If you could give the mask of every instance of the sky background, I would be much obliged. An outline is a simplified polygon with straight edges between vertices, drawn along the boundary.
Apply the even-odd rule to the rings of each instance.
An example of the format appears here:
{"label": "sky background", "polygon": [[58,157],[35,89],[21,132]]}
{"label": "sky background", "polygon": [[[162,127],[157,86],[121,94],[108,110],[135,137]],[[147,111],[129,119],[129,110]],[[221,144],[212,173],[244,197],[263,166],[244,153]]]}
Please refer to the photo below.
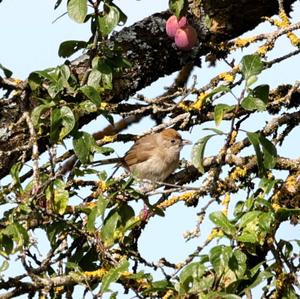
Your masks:
{"label": "sky background", "polygon": [[[13,78],[26,79],[31,72],[62,64],[64,59],[59,58],[57,52],[60,43],[66,40],[88,40],[90,36],[89,24],[78,24],[69,19],[67,15],[52,23],[56,18],[66,12],[65,0],[58,10],[54,11],[54,0],[4,0],[0,5],[0,63],[13,71]],[[197,220],[197,214],[201,207],[189,208],[180,203],[168,210],[165,217],[158,217],[150,221],[142,235],[139,244],[139,248],[143,256],[150,261],[157,261],[163,256],[172,262],[177,263],[183,259],[205,240],[211,228],[211,224],[207,221],[201,232],[201,238],[185,243],[183,236],[184,232],[194,228]],[[259,78],[258,84],[270,84],[271,88],[281,84],[289,83],[293,84],[299,77],[300,57],[296,56],[281,64],[275,66],[270,70],[265,71]],[[168,8],[168,0],[152,1],[143,0],[139,1],[129,0],[115,1],[128,17],[127,26],[151,14]],[[225,63],[219,62],[216,67],[209,67],[203,61],[203,67],[196,70],[194,74],[197,75],[197,87],[207,84],[213,76],[230,69]],[[299,136],[300,132],[298,128],[293,131],[279,150],[279,154],[295,158],[300,156]],[[163,91],[163,87],[171,84],[175,74],[165,77],[148,88],[139,92],[150,98],[160,95]],[[192,132],[182,132],[183,137],[195,142],[208,133],[201,129],[208,127],[215,127],[214,123],[195,127]],[[288,40],[282,37],[274,50],[267,58],[270,59],[287,53],[290,49]],[[247,130],[255,131],[263,126],[269,118],[267,114],[259,113],[254,123],[252,117],[247,124]],[[292,239],[296,237],[298,227],[292,227],[287,224],[281,227],[278,233],[278,238]],[[145,121],[129,128],[129,132],[140,134],[153,126],[151,122]],[[217,138],[208,144],[206,155],[217,153],[223,142],[223,138]],[[98,131],[107,124],[102,121],[96,120],[83,129],[91,132]],[[245,34],[247,36],[273,29],[266,23],[252,31]],[[232,55],[238,63],[242,56],[255,50],[256,46],[239,53]],[[115,146],[118,156],[122,156],[131,144]],[[300,20],[300,6],[298,2],[292,15],[295,22]],[[182,155],[186,160],[190,160],[191,146],[184,148]],[[12,275],[21,269],[16,266],[12,266],[9,270]],[[211,210],[219,210],[222,208],[212,204]],[[235,200],[244,199],[241,193]],[[222,124],[220,129],[226,129],[228,125]],[[200,199],[205,204],[209,198]],[[121,293],[118,298],[126,298]],[[38,238],[43,239],[37,231]]]}

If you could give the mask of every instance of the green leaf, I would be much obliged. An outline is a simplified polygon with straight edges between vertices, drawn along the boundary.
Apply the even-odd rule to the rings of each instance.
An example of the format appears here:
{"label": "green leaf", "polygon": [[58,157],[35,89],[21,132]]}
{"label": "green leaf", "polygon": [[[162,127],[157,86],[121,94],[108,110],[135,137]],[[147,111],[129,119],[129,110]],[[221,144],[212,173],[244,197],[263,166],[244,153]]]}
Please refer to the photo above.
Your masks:
{"label": "green leaf", "polygon": [[12,237],[13,239],[16,243],[18,248],[20,248],[27,245],[29,242],[29,238],[27,230],[20,224],[15,222],[14,222],[10,224],[6,226],[6,227],[2,232],[7,235]]}
{"label": "green leaf", "polygon": [[93,151],[99,153],[103,154],[103,155],[107,156],[113,153],[114,151],[114,149],[109,147],[102,146],[98,146],[96,143],[93,147]]}
{"label": "green leaf", "polygon": [[254,77],[260,74],[262,71],[264,67],[264,65],[259,55],[255,54],[251,55],[247,55],[242,58],[241,63],[241,71],[246,81],[248,81],[247,86],[249,86],[253,83],[253,78],[250,77]]}
{"label": "green leaf", "polygon": [[260,180],[259,186],[264,192],[266,194],[270,193],[270,192],[274,187],[277,181],[278,180],[273,179],[263,178]]}
{"label": "green leaf", "polygon": [[94,138],[89,133],[83,132],[79,132],[74,136],[73,143],[74,151],[79,160],[84,164],[90,162],[90,155],[92,151],[92,147],[94,146],[95,142]]}
{"label": "green leaf", "polygon": [[62,83],[65,88],[69,87],[69,85],[68,81],[71,75],[70,67],[65,64],[64,64],[62,65],[58,68],[59,72],[59,80],[62,80]]}
{"label": "green leaf", "polygon": [[126,24],[125,23],[127,22],[127,17],[125,13],[116,5],[112,3],[111,6],[114,6],[117,10],[118,8],[119,14],[119,20],[118,25],[122,26]]}
{"label": "green leaf", "polygon": [[246,86],[249,87],[254,84],[257,80],[258,79],[256,75],[252,75],[254,76],[250,76],[246,81]]}
{"label": "green leaf", "polygon": [[245,110],[250,111],[256,111],[254,110],[261,111],[265,111],[266,109],[266,104],[259,98],[254,97],[250,96],[246,96],[241,103],[241,105]]}
{"label": "green leaf", "polygon": [[9,266],[9,264],[7,260],[4,260],[1,266],[0,267],[0,273],[1,273],[7,270]]}
{"label": "green leaf", "polygon": [[[145,296],[149,294],[166,292],[169,289],[173,289],[173,286],[171,282],[165,279],[162,280],[151,282],[151,286],[147,288],[143,291],[142,292],[143,297],[141,298],[149,298],[149,296]],[[152,297],[151,295],[150,297]]]}
{"label": "green leaf", "polygon": [[223,274],[226,269],[226,268],[230,267],[228,265],[230,259],[232,255],[232,248],[229,246],[220,245],[215,247],[210,250],[209,258],[212,265],[217,274],[219,275]]}
{"label": "green leaf", "polygon": [[[255,279],[251,284],[252,285],[248,286],[249,289],[253,289],[254,288],[264,281],[267,281],[267,279],[272,277],[274,275],[271,272],[267,271],[261,271],[263,272],[259,272]],[[252,272],[252,269],[251,270]]]}
{"label": "green leaf", "polygon": [[46,104],[42,104],[38,106],[35,107],[31,113],[31,119],[34,126],[37,127],[41,118],[41,114],[42,114],[50,108],[55,106],[55,103],[52,101]]}
{"label": "green leaf", "polygon": [[256,87],[255,87],[253,91],[252,90],[253,97],[258,98],[261,100],[267,105],[269,100],[269,89],[270,89],[269,85],[260,85]]}
{"label": "green leaf", "polygon": [[248,243],[256,243],[258,242],[258,238],[256,234],[253,234],[252,232],[244,231],[246,232],[242,232],[242,234],[236,238],[238,241]]}
{"label": "green leaf", "polygon": [[[55,97],[58,93],[64,89],[65,85],[65,80],[60,80],[62,76],[62,72],[67,71],[68,68],[67,66],[62,66],[64,67],[51,68],[44,70],[40,71],[36,71],[30,74],[30,85],[33,90],[37,89],[42,83],[44,78],[50,82],[47,82],[46,88],[51,98],[55,98]],[[69,74],[71,70],[68,70]]]}
{"label": "green leaf", "polygon": [[12,178],[14,184],[15,184],[19,187],[21,187],[21,184],[19,176],[21,170],[23,166],[23,163],[22,162],[18,162],[16,163],[12,166],[10,170],[10,174]]}
{"label": "green leaf", "polygon": [[40,87],[42,83],[42,79],[40,75],[38,73],[34,72],[30,73],[30,74],[28,78],[28,83],[31,89],[31,90],[35,91],[36,90]]}
{"label": "green leaf", "polygon": [[96,69],[92,69],[88,77],[87,85],[90,86],[91,86],[98,91],[99,91],[100,83],[102,76],[101,72],[100,71]]}
{"label": "green leaf", "polygon": [[243,298],[234,294],[229,294],[222,292],[210,292],[208,296],[204,298],[207,299],[216,299],[214,298],[223,299],[241,299]]}
{"label": "green leaf", "polygon": [[260,228],[264,231],[268,233],[270,230],[271,226],[274,222],[275,217],[273,212],[265,212],[261,214],[259,218],[259,222],[258,224]]}
{"label": "green leaf", "polygon": [[98,215],[102,216],[102,220],[104,220],[104,214],[105,210],[109,203],[109,199],[108,199],[103,196],[99,196],[97,203],[97,205]]}
{"label": "green leaf", "polygon": [[118,297],[118,292],[112,292],[109,298],[110,299],[117,299],[118,298],[117,295]]}
{"label": "green leaf", "polygon": [[228,86],[224,85],[221,85],[219,86],[214,89],[209,93],[209,97],[213,96],[214,95],[223,92],[221,93],[226,93],[231,91],[231,90]]}
{"label": "green leaf", "polygon": [[233,110],[234,106],[232,106],[225,104],[217,104],[214,108],[214,118],[216,126],[219,126],[221,122],[222,121],[225,114],[226,113],[232,110]]}
{"label": "green leaf", "polygon": [[247,132],[247,137],[248,135],[249,140],[253,146],[256,154],[258,169],[258,173],[259,177],[262,177],[265,172],[265,170],[263,162],[263,156],[259,145],[260,141],[259,138],[260,134],[257,133]]}
{"label": "green leaf", "polygon": [[0,63],[0,68],[3,72],[6,77],[9,78],[11,77],[13,73],[12,72],[12,71],[8,69],[1,64]]}
{"label": "green leaf", "polygon": [[198,141],[197,141],[193,147],[192,152],[192,163],[203,175],[205,171],[203,163],[204,155],[205,148],[208,141],[211,137],[215,136],[215,134],[211,135],[208,135],[202,138]]}
{"label": "green leaf", "polygon": [[82,102],[80,102],[79,106],[81,107],[79,108],[85,112],[89,113],[96,112],[97,110],[97,105],[95,105],[92,101],[88,100]]}
{"label": "green leaf", "polygon": [[129,263],[127,260],[122,260],[118,265],[108,271],[103,277],[101,286],[100,291],[102,293],[107,292],[109,289],[109,285],[112,283],[117,281],[125,271],[128,271]]}
{"label": "green leaf", "polygon": [[49,186],[46,191],[46,199],[50,201],[52,197],[52,193],[54,195],[53,202],[53,207],[55,212],[61,215],[63,215],[66,209],[69,199],[69,193],[66,189],[66,186],[64,182],[60,179],[55,179],[52,186],[53,187]]}
{"label": "green leaf", "polygon": [[54,82],[58,79],[54,68],[50,68],[48,69],[44,69],[46,70],[32,72],[31,75],[36,74],[34,75],[38,75],[41,79],[42,78],[49,80],[50,82]]}
{"label": "green leaf", "polygon": [[138,223],[140,223],[140,219],[136,219],[134,209],[128,205],[125,205],[121,207],[119,212],[120,218],[120,227],[118,227],[118,231],[119,230],[124,234],[129,229],[130,229]]}
{"label": "green leaf", "polygon": [[0,254],[6,257],[12,253],[13,249],[13,242],[12,237],[5,234],[5,230],[0,236]]}
{"label": "green leaf", "polygon": [[98,215],[98,213],[97,209],[94,208],[94,210],[93,208],[89,214],[88,213],[86,228],[88,232],[94,232],[96,228],[95,227],[95,222]]}
{"label": "green leaf", "polygon": [[92,232],[95,231],[95,221],[98,216],[102,216],[102,221],[103,219],[105,210],[109,202],[110,201],[102,196],[101,195],[98,199],[97,203],[97,207],[92,209],[89,214],[88,216],[87,227],[88,232]]}
{"label": "green leaf", "polygon": [[195,278],[199,279],[203,278],[202,277],[205,273],[205,269],[206,269],[204,265],[198,262],[194,262],[185,267],[180,274],[180,292],[181,294],[185,294],[190,290],[195,279]]}
{"label": "green leaf", "polygon": [[264,212],[258,211],[250,211],[242,216],[240,220],[239,227],[242,228],[246,227],[246,226],[252,222],[255,222],[254,226],[255,224],[256,226],[257,222],[258,217]]}
{"label": "green leaf", "polygon": [[264,136],[260,134],[259,137],[259,141],[262,147],[263,151],[263,156],[264,158],[263,163],[265,168],[267,169],[271,169],[275,167],[276,163],[277,154],[277,150],[274,144],[265,137]]}
{"label": "green leaf", "polygon": [[221,130],[214,128],[206,128],[202,129],[205,130],[212,131],[218,135],[224,135],[225,133]]}
{"label": "green leaf", "polygon": [[183,0],[169,0],[169,8],[172,12],[174,14],[178,17],[177,18],[181,15],[180,14],[184,7],[185,1]]}
{"label": "green leaf", "polygon": [[242,279],[247,269],[247,263],[246,265],[247,259],[247,258],[245,254],[239,250],[235,250],[233,253],[233,254],[230,259],[228,264],[230,269],[233,271],[238,279]]}
{"label": "green leaf", "polygon": [[224,233],[231,236],[236,234],[236,229],[234,225],[229,221],[223,212],[219,211],[218,211],[210,214],[209,217],[212,222],[222,229]]}
{"label": "green leaf", "polygon": [[67,41],[65,41],[60,44],[58,52],[59,57],[67,58],[74,54],[76,52],[87,47],[87,43],[85,41],[69,40]]}
{"label": "green leaf", "polygon": [[52,248],[56,248],[56,245],[60,237],[62,232],[66,229],[66,226],[64,222],[54,222],[46,226],[46,228],[47,236]]}
{"label": "green leaf", "polygon": [[80,91],[90,100],[97,106],[99,106],[101,102],[101,99],[99,94],[96,89],[92,86],[90,86],[86,85],[82,87],[78,90]]}
{"label": "green leaf", "polygon": [[112,82],[113,74],[112,69],[107,63],[103,62],[98,64],[98,69],[101,73],[101,82],[104,89],[106,89],[110,90],[112,87]]}
{"label": "green leaf", "polygon": [[107,247],[112,246],[114,242],[115,238],[114,233],[117,227],[117,225],[120,219],[120,215],[119,215],[118,211],[114,210],[106,217],[105,222],[101,230],[101,236]]}
{"label": "green leaf", "polygon": [[280,209],[276,210],[276,218],[277,220],[282,222],[288,219],[289,217],[294,216],[300,216],[300,208],[293,209],[283,208],[278,208]]}
{"label": "green leaf", "polygon": [[69,17],[75,21],[79,23],[83,23],[86,17],[87,13],[87,0],[68,0],[67,9]]}
{"label": "green leaf", "polygon": [[58,108],[56,108],[51,111],[50,124],[50,142],[54,144],[55,143],[57,142],[59,137],[61,124],[62,120],[61,115],[61,110]]}
{"label": "green leaf", "polygon": [[104,15],[100,17],[98,17],[99,27],[101,34],[105,37],[109,35],[117,24],[119,23],[120,17],[120,13],[118,8],[114,6],[106,5],[105,4]]}
{"label": "green leaf", "polygon": [[65,106],[63,106],[62,108],[61,106],[60,112],[62,121],[61,122],[62,128],[59,135],[59,138],[62,139],[70,133],[73,129],[75,125],[75,117],[72,111],[69,107]]}

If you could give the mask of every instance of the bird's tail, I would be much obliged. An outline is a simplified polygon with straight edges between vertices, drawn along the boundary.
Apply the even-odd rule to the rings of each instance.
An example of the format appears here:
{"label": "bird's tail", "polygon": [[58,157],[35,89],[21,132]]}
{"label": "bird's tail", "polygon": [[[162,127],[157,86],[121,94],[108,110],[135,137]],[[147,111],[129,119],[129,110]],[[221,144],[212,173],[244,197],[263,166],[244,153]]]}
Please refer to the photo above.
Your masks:
{"label": "bird's tail", "polygon": [[116,164],[121,165],[122,161],[122,159],[120,158],[108,158],[110,159],[105,159],[94,161],[91,163],[95,166],[102,165],[112,164]]}

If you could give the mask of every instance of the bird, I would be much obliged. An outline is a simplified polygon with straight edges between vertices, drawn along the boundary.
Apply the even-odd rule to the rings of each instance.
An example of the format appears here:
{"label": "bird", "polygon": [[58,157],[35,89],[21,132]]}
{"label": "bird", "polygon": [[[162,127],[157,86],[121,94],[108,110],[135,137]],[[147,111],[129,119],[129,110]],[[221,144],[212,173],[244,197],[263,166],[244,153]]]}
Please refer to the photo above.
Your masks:
{"label": "bird", "polygon": [[180,157],[180,152],[184,145],[191,144],[191,141],[183,139],[179,133],[174,128],[168,128],[156,133],[146,135],[138,139],[122,158],[115,158],[98,161],[98,165],[110,164],[114,163],[118,166],[121,166],[131,173],[133,177],[142,180],[146,180],[160,182],[164,182],[169,177],[172,172],[174,172],[179,165]]}

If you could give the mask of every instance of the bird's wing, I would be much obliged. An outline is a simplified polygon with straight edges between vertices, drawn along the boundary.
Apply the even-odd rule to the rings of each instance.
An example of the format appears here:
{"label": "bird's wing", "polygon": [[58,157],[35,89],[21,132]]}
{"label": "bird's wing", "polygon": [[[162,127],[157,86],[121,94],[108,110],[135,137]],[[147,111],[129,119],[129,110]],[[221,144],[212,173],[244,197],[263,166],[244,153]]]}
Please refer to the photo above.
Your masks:
{"label": "bird's wing", "polygon": [[135,143],[129,150],[126,154],[124,158],[124,160],[128,167],[145,161],[149,159],[153,155],[153,151],[155,151],[156,145],[152,137],[150,139],[148,135],[141,138],[135,142]]}

